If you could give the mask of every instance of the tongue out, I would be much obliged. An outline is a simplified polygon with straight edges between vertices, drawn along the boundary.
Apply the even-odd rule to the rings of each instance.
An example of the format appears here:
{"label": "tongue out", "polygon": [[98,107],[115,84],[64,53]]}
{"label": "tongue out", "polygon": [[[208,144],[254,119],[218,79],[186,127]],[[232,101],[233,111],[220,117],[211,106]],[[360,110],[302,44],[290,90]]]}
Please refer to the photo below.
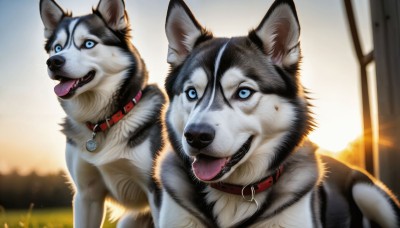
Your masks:
{"label": "tongue out", "polygon": [[216,158],[208,156],[202,155],[198,155],[195,159],[192,165],[193,170],[197,178],[201,179],[199,180],[207,181],[211,180],[220,173],[223,168],[227,162],[228,158]]}
{"label": "tongue out", "polygon": [[75,84],[76,80],[62,80],[59,84],[54,87],[54,92],[55,92],[57,96],[61,97],[65,96],[71,91]]}

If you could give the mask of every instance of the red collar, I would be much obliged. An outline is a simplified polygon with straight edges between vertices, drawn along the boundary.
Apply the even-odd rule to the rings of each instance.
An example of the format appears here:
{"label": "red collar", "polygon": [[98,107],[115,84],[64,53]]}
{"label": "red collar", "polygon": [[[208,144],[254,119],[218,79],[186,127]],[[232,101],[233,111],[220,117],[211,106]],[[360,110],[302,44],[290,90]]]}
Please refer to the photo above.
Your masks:
{"label": "red collar", "polygon": [[283,171],[283,165],[281,165],[273,174],[255,183],[251,184],[245,186],[232,184],[219,182],[215,183],[211,183],[210,186],[215,189],[228,193],[242,196],[245,195],[250,195],[258,193],[266,190],[272,186],[273,184],[277,182]]}
{"label": "red collar", "polygon": [[110,128],[119,121],[128,113],[131,111],[140,100],[142,96],[142,91],[139,91],[135,97],[126,104],[123,108],[119,110],[114,114],[110,117],[107,118],[103,121],[101,121],[95,124],[88,122],[86,124],[89,129],[90,130],[95,133],[102,131],[104,131]]}

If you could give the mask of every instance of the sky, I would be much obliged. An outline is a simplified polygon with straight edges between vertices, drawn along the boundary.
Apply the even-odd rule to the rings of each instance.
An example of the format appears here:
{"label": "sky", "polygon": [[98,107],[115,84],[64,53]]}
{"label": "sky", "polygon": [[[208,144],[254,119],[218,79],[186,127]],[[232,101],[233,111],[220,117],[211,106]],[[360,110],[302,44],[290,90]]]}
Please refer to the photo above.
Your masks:
{"label": "sky", "polygon": [[[39,173],[56,172],[65,168],[65,138],[60,131],[60,124],[65,116],[53,91],[55,83],[49,79],[45,62],[48,57],[44,49],[43,27],[39,12],[39,0],[20,1],[0,0],[0,172],[8,172],[16,168],[23,173],[35,170]],[[301,80],[310,93],[312,100],[314,116],[318,126],[309,137],[323,148],[334,152],[345,148],[348,143],[358,137],[362,133],[361,103],[358,65],[354,51],[342,1],[316,0],[295,0],[301,28],[301,44],[303,57],[301,67]],[[146,63],[150,74],[150,83],[157,83],[162,89],[169,67],[166,60],[168,45],[164,30],[165,18],[168,4],[168,0],[126,0],[126,9],[130,18],[133,36],[132,42],[138,49]],[[256,27],[267,12],[273,0],[185,0],[201,24],[210,30],[217,36],[231,36],[246,35],[249,30]],[[353,1],[356,11],[360,35],[365,52],[370,52],[372,45],[368,0]],[[98,0],[57,0],[64,9],[71,10],[75,16],[90,13],[93,6],[97,5]]]}

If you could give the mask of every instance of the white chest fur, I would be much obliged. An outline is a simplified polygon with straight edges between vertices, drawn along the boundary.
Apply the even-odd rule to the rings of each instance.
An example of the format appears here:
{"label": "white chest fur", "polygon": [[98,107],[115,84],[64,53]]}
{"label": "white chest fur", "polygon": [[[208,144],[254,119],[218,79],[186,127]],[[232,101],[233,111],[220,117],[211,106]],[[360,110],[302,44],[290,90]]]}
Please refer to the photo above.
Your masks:
{"label": "white chest fur", "polygon": [[312,205],[311,198],[311,193],[312,192],[308,193],[301,199],[296,203],[290,206],[284,210],[280,213],[267,220],[268,221],[258,223],[253,227],[277,227],[282,228],[280,227],[290,228],[309,227],[313,227]]}
{"label": "white chest fur", "polygon": [[[217,199],[214,208],[214,214],[218,215],[218,223],[223,227],[229,227],[240,222],[243,218],[247,218],[253,215],[257,209],[255,202],[249,202],[245,200],[240,196],[225,194],[223,196],[218,193],[214,195],[209,193],[209,199],[213,198]],[[308,193],[299,200],[299,201],[283,210],[283,211],[266,220],[253,225],[252,227],[288,227],[313,227],[313,222],[311,202],[311,193]],[[258,202],[262,202],[264,197],[256,196],[255,198]]]}

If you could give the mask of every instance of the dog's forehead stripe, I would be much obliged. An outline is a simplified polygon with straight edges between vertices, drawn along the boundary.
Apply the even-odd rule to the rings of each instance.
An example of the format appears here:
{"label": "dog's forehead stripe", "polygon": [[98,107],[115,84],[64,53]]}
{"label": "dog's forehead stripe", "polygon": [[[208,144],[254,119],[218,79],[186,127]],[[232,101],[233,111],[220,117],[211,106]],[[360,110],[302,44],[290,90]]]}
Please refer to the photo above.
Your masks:
{"label": "dog's forehead stripe", "polygon": [[68,28],[66,28],[68,36],[67,39],[65,46],[66,47],[70,48],[73,43],[74,43],[73,41],[74,31],[79,19],[77,18],[76,18],[72,20],[68,26]]}
{"label": "dog's forehead stripe", "polygon": [[229,39],[220,49],[216,58],[214,67],[213,82],[213,88],[211,92],[212,93],[209,101],[208,105],[205,110],[209,110],[212,105],[216,95],[217,83],[217,72],[218,72],[221,61],[222,56],[229,42]]}

